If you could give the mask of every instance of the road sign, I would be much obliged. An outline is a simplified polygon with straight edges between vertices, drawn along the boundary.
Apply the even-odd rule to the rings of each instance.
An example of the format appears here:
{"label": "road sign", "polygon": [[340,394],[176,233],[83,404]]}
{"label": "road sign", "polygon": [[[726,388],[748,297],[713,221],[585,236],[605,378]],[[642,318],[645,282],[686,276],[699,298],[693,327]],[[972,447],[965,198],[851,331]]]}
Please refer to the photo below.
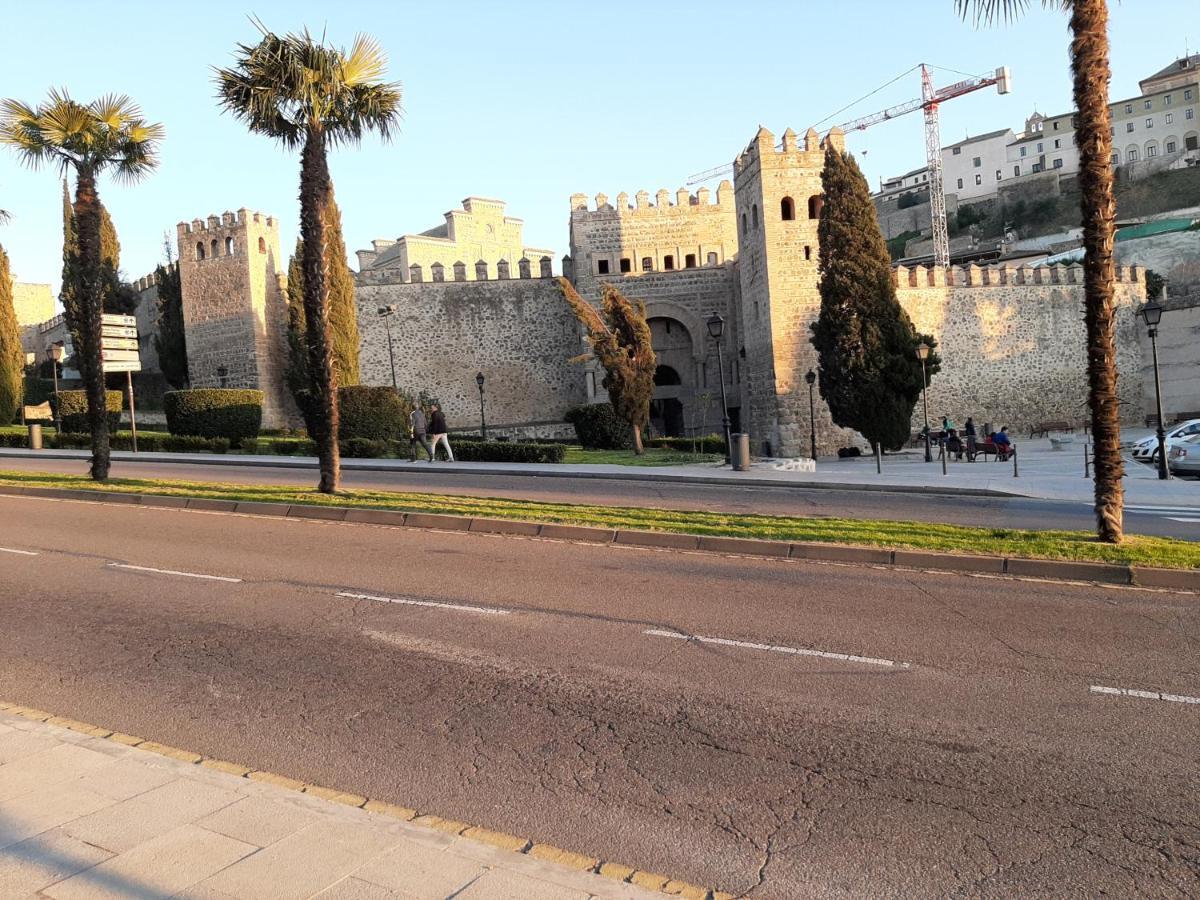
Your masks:
{"label": "road sign", "polygon": [[135,351],[139,349],[139,344],[136,338],[114,337],[104,337],[102,340],[102,351],[107,350],[128,350]]}
{"label": "road sign", "polygon": [[121,338],[137,338],[137,329],[135,328],[120,326],[104,326],[102,329],[102,341],[110,337]]}
{"label": "road sign", "polygon": [[111,349],[105,347],[102,351],[102,360],[106,362],[131,361],[139,361],[140,357],[137,350]]}
{"label": "road sign", "polygon": [[102,314],[101,319],[102,326],[113,326],[136,327],[136,317],[127,315],[107,314]]}
{"label": "road sign", "polygon": [[110,361],[106,360],[102,363],[103,369],[106,374],[124,372],[140,372],[141,368],[140,361],[136,360],[128,361]]}

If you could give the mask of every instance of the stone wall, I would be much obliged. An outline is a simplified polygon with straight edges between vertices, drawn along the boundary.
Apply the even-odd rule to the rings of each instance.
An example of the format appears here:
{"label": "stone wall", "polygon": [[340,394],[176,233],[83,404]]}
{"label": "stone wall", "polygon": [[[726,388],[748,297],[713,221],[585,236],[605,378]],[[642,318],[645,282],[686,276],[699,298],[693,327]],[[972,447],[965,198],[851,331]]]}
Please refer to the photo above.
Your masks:
{"label": "stone wall", "polygon": [[481,371],[485,377],[485,399],[489,432],[555,436],[571,433],[558,426],[566,409],[586,401],[582,367],[569,361],[586,350],[574,317],[553,278],[482,282],[398,283],[383,273],[368,271],[357,275],[356,292],[361,343],[360,364],[363,384],[391,384],[387,324],[378,314],[379,307],[395,304],[398,311],[389,319],[398,387],[415,395],[424,391],[442,402],[450,427],[476,429],[479,423],[479,397],[475,377]]}
{"label": "stone wall", "polygon": [[[1082,267],[1072,265],[1027,267],[969,265],[944,268],[896,268],[898,298],[918,330],[938,338],[943,370],[930,381],[929,400],[931,423],[948,413],[959,424],[972,415],[979,424],[1007,425],[1016,431],[1042,421],[1065,420],[1080,424],[1088,417]],[[1119,267],[1115,289],[1118,321],[1117,352],[1123,422],[1140,423],[1145,411],[1136,309],[1145,299],[1144,269]],[[914,431],[922,426],[922,406],[918,403],[913,416]]]}
{"label": "stone wall", "polygon": [[[1168,423],[1182,414],[1200,412],[1200,305],[1200,291],[1185,296],[1171,296],[1163,303],[1164,309],[1157,336],[1164,417]],[[1146,416],[1156,413],[1152,350],[1145,326],[1139,320],[1137,331],[1142,353],[1141,376]]]}
{"label": "stone wall", "polygon": [[[161,371],[155,340],[158,330],[158,287],[157,270],[131,283],[137,294],[137,304],[134,314],[136,318],[142,371],[149,373],[156,373]],[[171,263],[173,268],[178,263]]]}
{"label": "stone wall", "polygon": [[297,424],[299,416],[286,385],[287,346],[286,339],[287,312],[282,280],[287,263],[280,253],[277,221],[269,216],[243,209],[176,226],[190,383],[193,388],[219,387],[259,389],[264,392],[263,428],[279,428]]}
{"label": "stone wall", "polygon": [[51,291],[51,286],[46,284],[12,282],[13,303],[19,327],[34,326],[46,321],[55,316],[55,298]]}

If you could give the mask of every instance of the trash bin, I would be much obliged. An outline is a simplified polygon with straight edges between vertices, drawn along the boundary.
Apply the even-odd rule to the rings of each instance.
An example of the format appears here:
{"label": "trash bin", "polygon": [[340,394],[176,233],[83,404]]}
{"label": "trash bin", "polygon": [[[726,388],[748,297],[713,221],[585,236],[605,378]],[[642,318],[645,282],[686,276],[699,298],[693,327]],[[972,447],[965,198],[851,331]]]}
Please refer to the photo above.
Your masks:
{"label": "trash bin", "polygon": [[730,440],[730,457],[731,465],[734,471],[747,471],[750,467],[749,433],[733,433]]}
{"label": "trash bin", "polygon": [[33,450],[39,450],[43,449],[42,434],[42,426],[38,423],[27,423],[28,430],[29,448]]}

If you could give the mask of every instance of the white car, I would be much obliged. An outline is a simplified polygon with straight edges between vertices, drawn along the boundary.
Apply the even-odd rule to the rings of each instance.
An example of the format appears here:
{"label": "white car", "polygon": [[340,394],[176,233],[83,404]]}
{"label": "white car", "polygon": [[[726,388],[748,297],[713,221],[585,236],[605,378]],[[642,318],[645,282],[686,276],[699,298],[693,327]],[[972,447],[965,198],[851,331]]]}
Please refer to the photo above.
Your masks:
{"label": "white car", "polygon": [[1200,477],[1200,435],[1194,435],[1177,442],[1170,448],[1168,456],[1170,471],[1172,475],[1187,477]]}
{"label": "white car", "polygon": [[[1175,444],[1179,442],[1195,436],[1200,435],[1200,419],[1192,419],[1169,427],[1166,431],[1166,444],[1168,451],[1168,461],[1172,460],[1171,452]],[[1132,448],[1132,455],[1135,460],[1149,464],[1156,463],[1158,455],[1157,435],[1152,435],[1135,443]]]}

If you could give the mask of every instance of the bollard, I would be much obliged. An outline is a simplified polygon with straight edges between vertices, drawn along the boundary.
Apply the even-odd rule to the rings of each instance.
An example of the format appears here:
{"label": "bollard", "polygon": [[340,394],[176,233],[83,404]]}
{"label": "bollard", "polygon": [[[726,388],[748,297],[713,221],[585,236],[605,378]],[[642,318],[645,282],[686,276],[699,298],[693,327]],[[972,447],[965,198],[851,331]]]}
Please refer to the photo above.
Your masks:
{"label": "bollard", "polygon": [[1018,469],[1017,454],[1015,447],[1012,452],[1013,468],[1013,477],[1015,478],[1019,477]]}
{"label": "bollard", "polygon": [[881,444],[877,443],[875,445],[875,454],[877,469],[877,474],[882,474],[881,457]]}
{"label": "bollard", "polygon": [[947,470],[948,448],[944,438],[941,444],[941,451],[940,455],[941,457],[942,473],[944,476],[948,474]]}
{"label": "bollard", "polygon": [[1089,479],[1089,461],[1088,446],[1086,440],[1085,440],[1083,448],[1084,462],[1084,478]]}

